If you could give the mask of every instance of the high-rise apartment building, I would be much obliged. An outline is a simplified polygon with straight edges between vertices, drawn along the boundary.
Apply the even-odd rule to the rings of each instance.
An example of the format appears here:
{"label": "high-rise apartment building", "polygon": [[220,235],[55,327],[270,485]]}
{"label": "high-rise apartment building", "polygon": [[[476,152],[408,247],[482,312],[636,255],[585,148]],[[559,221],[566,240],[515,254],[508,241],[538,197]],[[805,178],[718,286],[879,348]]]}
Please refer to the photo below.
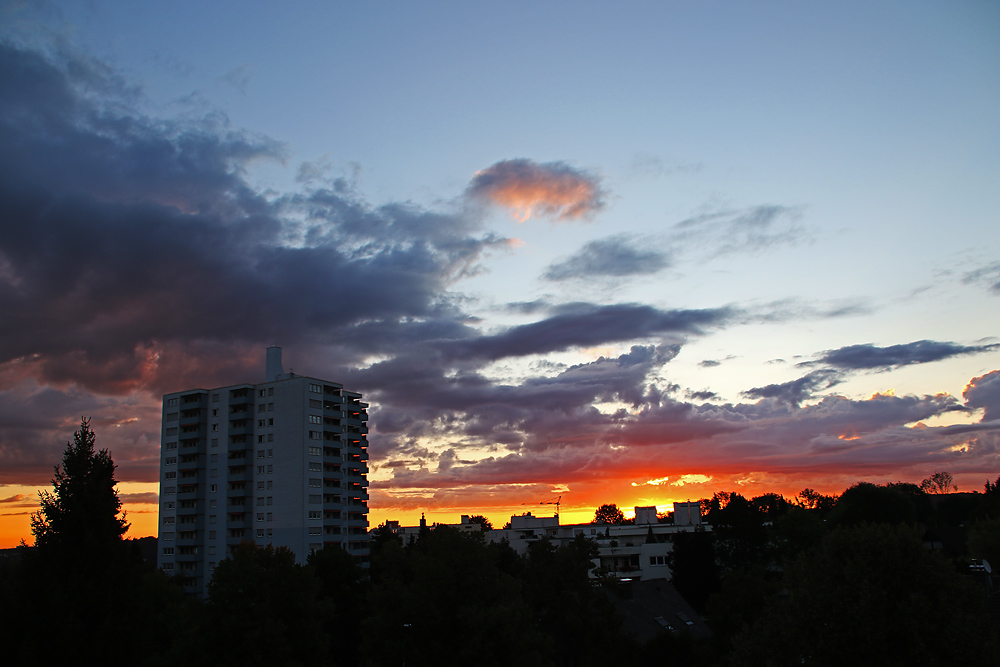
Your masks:
{"label": "high-rise apartment building", "polygon": [[280,347],[267,348],[265,382],[261,384],[242,384],[212,389],[193,389],[164,395],[161,432],[158,566],[169,573],[182,576],[186,590],[203,593],[217,562],[244,540],[290,548],[302,563],[311,551],[336,544],[366,563],[368,555],[367,526],[367,404],[361,402],[361,394],[344,390],[339,383],[283,372]]}

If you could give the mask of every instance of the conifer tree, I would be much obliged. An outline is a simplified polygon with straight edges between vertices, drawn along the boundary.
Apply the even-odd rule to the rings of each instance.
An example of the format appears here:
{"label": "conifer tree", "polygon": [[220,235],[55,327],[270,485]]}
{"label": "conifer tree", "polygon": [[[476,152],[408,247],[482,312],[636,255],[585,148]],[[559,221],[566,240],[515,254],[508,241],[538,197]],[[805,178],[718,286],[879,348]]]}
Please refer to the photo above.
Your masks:
{"label": "conifer tree", "polygon": [[73,552],[77,558],[86,553],[102,555],[119,543],[128,527],[116,489],[115,466],[107,449],[95,451],[95,435],[90,426],[90,420],[82,418],[80,428],[74,435],[74,443],[67,443],[61,466],[55,466],[52,494],[45,490],[39,493],[41,509],[30,518],[36,547],[42,552]]}

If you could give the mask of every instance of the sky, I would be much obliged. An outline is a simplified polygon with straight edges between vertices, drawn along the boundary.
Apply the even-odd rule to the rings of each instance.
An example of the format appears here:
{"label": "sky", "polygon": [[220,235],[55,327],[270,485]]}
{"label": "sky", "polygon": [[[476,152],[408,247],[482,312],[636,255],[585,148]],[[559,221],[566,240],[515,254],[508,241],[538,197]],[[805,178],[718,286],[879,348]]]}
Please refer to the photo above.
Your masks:
{"label": "sky", "polygon": [[550,515],[557,499],[564,522],[589,520],[603,502],[630,508],[708,497],[717,491],[838,493],[857,480],[918,482],[938,471],[951,471],[960,490],[977,490],[1000,473],[1000,11],[995,2],[758,2],[512,3],[184,2],[2,2],[0,22],[0,548],[31,540],[29,517],[82,416],[90,417],[100,446],[111,450],[133,537],[156,534],[161,394],[263,380],[265,346],[282,345],[285,368],[361,391],[370,405],[370,521],[458,521],[458,514],[485,514],[497,525],[524,511]]}

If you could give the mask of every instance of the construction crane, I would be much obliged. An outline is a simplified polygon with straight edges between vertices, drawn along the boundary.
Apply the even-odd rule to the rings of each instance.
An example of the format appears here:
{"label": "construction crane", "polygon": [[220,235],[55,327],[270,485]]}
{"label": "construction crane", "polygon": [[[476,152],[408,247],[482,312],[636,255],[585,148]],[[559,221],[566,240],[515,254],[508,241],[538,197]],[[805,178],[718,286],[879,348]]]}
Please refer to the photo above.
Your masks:
{"label": "construction crane", "polygon": [[[561,502],[561,495],[553,499],[536,503],[539,505],[556,505],[556,517],[560,516],[559,515],[559,510]],[[522,505],[529,505],[533,503],[522,503]]]}

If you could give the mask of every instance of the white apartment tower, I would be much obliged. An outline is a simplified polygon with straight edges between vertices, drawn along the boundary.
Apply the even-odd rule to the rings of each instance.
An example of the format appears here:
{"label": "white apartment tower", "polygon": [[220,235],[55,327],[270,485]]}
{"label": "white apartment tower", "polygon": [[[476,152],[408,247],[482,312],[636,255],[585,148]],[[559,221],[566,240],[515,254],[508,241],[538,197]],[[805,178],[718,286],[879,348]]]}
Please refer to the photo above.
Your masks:
{"label": "white apartment tower", "polygon": [[302,563],[310,552],[331,544],[342,547],[366,563],[368,555],[367,520],[367,404],[360,401],[362,394],[346,391],[338,383],[282,372],[281,347],[269,347],[266,354],[266,381],[261,384],[242,384],[212,389],[192,389],[163,396],[160,473],[158,567],[182,578],[186,590],[203,594],[215,565],[243,540],[288,547]]}

